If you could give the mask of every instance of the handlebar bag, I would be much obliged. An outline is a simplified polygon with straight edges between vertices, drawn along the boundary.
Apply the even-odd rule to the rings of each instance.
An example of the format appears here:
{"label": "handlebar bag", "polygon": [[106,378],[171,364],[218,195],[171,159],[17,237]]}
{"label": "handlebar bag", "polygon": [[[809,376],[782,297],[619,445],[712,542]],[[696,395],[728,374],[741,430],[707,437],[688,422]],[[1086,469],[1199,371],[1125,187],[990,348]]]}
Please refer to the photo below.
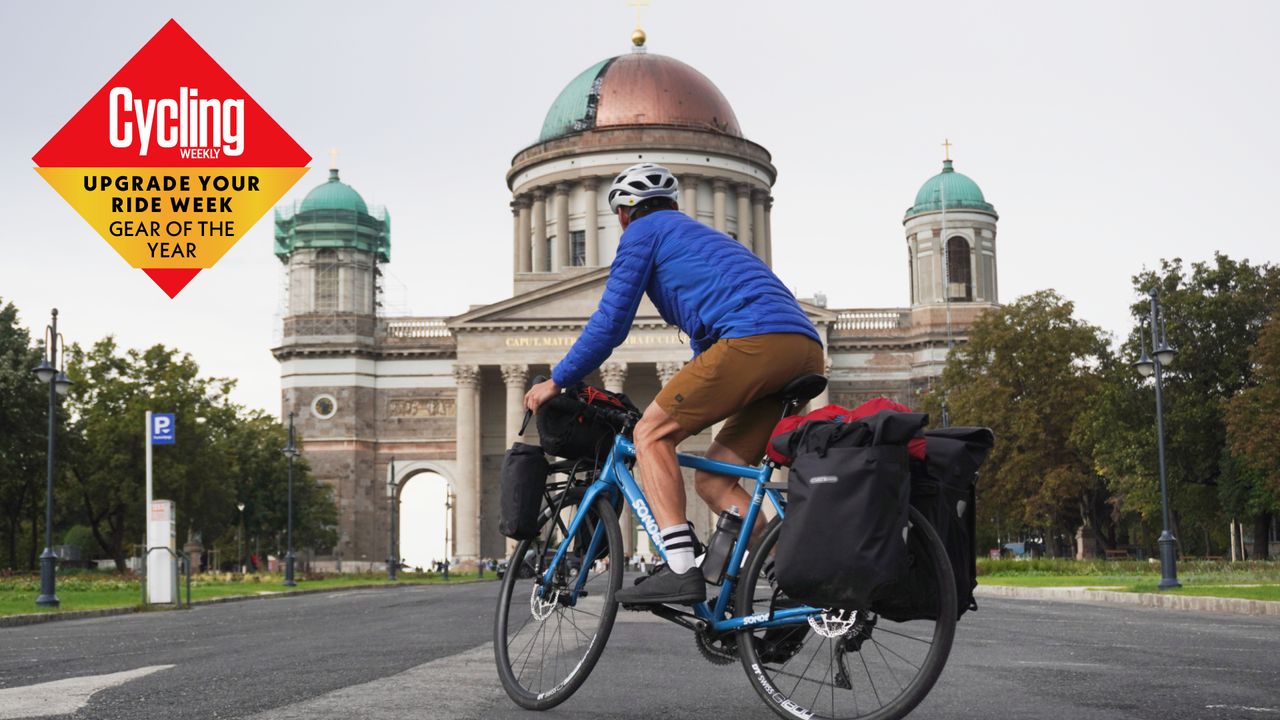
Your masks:
{"label": "handlebar bag", "polygon": [[549,465],[541,446],[517,442],[506,453],[501,473],[500,521],[499,529],[504,536],[517,540],[533,539],[538,533],[538,516],[549,473]]}
{"label": "handlebar bag", "polygon": [[[538,407],[537,426],[542,449],[549,454],[567,459],[602,461],[612,447],[614,436],[625,429],[615,416],[619,410],[639,416],[639,411],[626,395],[588,386],[580,386],[553,397]],[[600,412],[606,410],[615,412]]]}

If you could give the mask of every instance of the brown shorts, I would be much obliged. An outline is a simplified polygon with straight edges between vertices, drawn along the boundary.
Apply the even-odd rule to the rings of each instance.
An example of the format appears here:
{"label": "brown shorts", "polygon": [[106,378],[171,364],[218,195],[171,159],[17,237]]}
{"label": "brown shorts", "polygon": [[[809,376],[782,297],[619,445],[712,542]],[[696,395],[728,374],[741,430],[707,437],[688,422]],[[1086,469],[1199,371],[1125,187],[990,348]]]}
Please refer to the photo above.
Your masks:
{"label": "brown shorts", "polygon": [[718,421],[729,419],[714,440],[734,451],[750,465],[760,461],[772,430],[781,416],[783,402],[773,395],[798,376],[825,372],[822,346],[807,335],[778,333],[720,340],[683,367],[657,395],[655,402],[687,432],[695,435]]}

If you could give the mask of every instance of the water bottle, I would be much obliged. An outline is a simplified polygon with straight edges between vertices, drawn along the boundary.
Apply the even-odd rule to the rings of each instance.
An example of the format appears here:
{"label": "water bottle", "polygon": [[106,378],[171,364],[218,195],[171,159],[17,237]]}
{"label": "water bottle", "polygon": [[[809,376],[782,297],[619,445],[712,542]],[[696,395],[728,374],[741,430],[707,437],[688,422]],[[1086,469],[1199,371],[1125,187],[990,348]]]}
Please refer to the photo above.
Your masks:
{"label": "water bottle", "polygon": [[715,530],[710,540],[701,567],[707,583],[719,586],[723,581],[742,523],[737,506],[732,506],[719,515]]}

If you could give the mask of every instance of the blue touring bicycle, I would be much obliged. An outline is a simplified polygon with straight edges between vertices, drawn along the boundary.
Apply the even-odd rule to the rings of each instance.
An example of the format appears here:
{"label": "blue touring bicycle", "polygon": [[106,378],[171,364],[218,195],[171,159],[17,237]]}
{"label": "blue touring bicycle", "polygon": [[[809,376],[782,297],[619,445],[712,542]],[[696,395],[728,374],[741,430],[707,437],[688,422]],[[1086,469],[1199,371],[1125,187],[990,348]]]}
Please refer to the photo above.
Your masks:
{"label": "blue touring bicycle", "polygon": [[[753,687],[768,707],[784,718],[890,719],[903,717],[922,701],[940,675],[951,649],[956,619],[956,590],[945,548],[929,523],[912,508],[908,547],[909,562],[931,575],[938,593],[936,618],[893,623],[869,611],[813,607],[792,601],[770,584],[763,568],[777,541],[786,510],[786,483],[770,481],[776,465],[740,466],[680,453],[680,466],[744,479],[754,488],[722,585],[710,589],[708,601],[691,606],[662,605],[639,608],[691,631],[700,654],[714,665],[741,663]],[[547,710],[570,698],[591,673],[610,636],[619,606],[613,597],[622,585],[626,561],[618,517],[625,505],[663,556],[661,537],[646,500],[631,471],[636,451],[629,432],[639,417],[622,410],[604,410],[623,429],[603,463],[566,461],[551,465],[537,537],[517,544],[502,582],[495,619],[495,656],[502,685],[515,704],[530,710]],[[798,377],[780,392],[788,414],[819,394],[827,383],[821,375]],[[756,544],[748,548],[752,528],[762,513],[768,521]]]}

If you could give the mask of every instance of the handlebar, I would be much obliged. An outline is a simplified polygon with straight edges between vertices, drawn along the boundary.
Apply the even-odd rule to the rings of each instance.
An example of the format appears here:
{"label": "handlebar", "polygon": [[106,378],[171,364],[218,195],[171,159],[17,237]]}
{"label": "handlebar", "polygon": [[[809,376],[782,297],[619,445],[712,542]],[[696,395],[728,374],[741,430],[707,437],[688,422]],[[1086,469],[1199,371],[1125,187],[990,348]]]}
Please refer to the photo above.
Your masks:
{"label": "handlebar", "polygon": [[[594,406],[594,411],[611,422],[626,428],[632,428],[640,417],[630,411],[598,406]],[[518,435],[523,436],[533,415],[532,411],[526,409]],[[532,385],[536,385],[546,381],[546,377],[539,375],[533,378]]]}
{"label": "handlebar", "polygon": [[[523,436],[533,415],[532,410],[526,409],[518,435]],[[546,380],[545,376],[539,375],[533,378],[532,385],[540,384]]]}

